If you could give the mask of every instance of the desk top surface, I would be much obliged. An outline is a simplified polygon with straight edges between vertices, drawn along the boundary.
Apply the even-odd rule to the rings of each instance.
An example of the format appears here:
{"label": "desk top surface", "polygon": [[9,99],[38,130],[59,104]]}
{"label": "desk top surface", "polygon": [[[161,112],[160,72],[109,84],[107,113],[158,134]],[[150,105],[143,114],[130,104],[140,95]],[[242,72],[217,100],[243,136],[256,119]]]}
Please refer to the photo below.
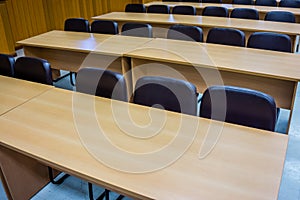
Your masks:
{"label": "desk top surface", "polygon": [[173,7],[177,5],[181,5],[194,6],[195,8],[202,9],[207,6],[218,6],[225,7],[229,10],[231,10],[235,8],[250,8],[258,10],[260,12],[265,13],[271,11],[288,11],[293,13],[296,15],[300,15],[300,9],[298,8],[281,7],[267,6],[249,5],[229,4],[225,4],[209,3],[205,3],[185,2],[171,2],[153,1],[155,2],[150,2],[145,4],[146,8],[147,7],[151,5],[168,5],[171,7]]}
{"label": "desk top surface", "polygon": [[17,42],[19,44],[26,46],[40,47],[44,48],[57,49],[88,53],[92,51],[116,55],[120,55],[133,49],[153,39],[151,38],[133,37],[117,35],[99,34],[91,33],[75,32],[61,31],[55,30],[42,34]]}
{"label": "desk top surface", "polygon": [[30,156],[47,164],[71,174],[131,197],[142,199],[276,199],[279,189],[288,140],[288,136],[271,132],[184,115],[111,100],[59,89],[52,89],[0,117],[0,131],[1,145],[5,146]]}
{"label": "desk top surface", "polygon": [[52,86],[45,85],[27,81],[22,80],[3,76],[0,76],[0,115],[1,115],[29,100],[52,88]]}
{"label": "desk top surface", "polygon": [[250,74],[255,74],[263,76],[281,79],[285,80],[300,81],[300,68],[297,66],[300,61],[300,56],[297,54],[273,51],[231,46],[206,43],[197,43],[197,42],[163,39],[157,38],[131,52],[130,52],[124,56],[135,58],[146,59],[155,61],[168,62],[193,66],[198,66],[212,68],[216,68],[220,70]]}
{"label": "desk top surface", "polygon": [[203,27],[215,27],[232,28],[236,28],[245,31],[266,31],[273,32],[282,33],[290,35],[298,35],[300,32],[300,24],[296,23],[287,23],[277,22],[258,20],[252,20],[232,18],[201,16],[178,15],[168,14],[142,13],[115,12],[112,12],[91,18],[95,20],[99,19],[106,20],[111,20],[125,22],[135,22],[155,24],[164,24],[171,25],[175,24],[192,25]]}

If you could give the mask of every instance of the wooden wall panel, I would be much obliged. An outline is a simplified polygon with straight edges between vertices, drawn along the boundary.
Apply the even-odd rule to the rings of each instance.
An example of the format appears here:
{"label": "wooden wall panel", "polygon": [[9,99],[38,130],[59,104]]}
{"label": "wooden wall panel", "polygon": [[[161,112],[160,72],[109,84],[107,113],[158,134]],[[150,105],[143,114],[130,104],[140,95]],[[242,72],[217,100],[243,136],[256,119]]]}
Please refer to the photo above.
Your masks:
{"label": "wooden wall panel", "polygon": [[8,16],[7,6],[6,6],[5,2],[0,2],[0,36],[1,34],[0,41],[0,53],[10,54],[14,54],[15,53],[14,48],[14,42],[13,38],[10,24]]}
{"label": "wooden wall panel", "polygon": [[[7,36],[11,38],[10,42],[6,37],[0,38],[5,42],[1,42],[0,44],[5,43],[4,47],[8,45],[10,49],[14,49],[17,41],[24,39],[55,29],[62,30],[64,26],[65,19],[73,17],[82,17],[90,20],[92,16],[99,15],[114,11],[123,11],[127,3],[142,3],[144,0],[113,0],[115,1],[107,0],[8,0],[2,3],[4,4],[7,11],[9,22],[7,23],[0,22],[5,26],[1,33],[5,30],[8,29],[10,33]],[[4,50],[0,49],[1,52],[14,52],[14,50]],[[5,12],[0,9],[2,16]]]}

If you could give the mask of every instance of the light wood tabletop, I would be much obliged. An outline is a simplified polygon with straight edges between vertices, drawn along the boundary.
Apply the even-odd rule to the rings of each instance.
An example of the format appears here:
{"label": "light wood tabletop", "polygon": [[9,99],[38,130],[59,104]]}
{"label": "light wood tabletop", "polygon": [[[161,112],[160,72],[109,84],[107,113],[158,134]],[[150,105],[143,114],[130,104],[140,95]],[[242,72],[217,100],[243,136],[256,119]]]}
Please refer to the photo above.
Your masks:
{"label": "light wood tabletop", "polygon": [[192,25],[203,27],[213,27],[234,28],[239,29],[245,31],[253,31],[251,32],[260,31],[264,31],[282,33],[289,35],[298,35],[300,32],[300,24],[288,23],[283,23],[267,21],[257,20],[251,20],[230,18],[203,16],[176,15],[170,14],[141,13],[116,12],[112,12],[102,15],[93,17],[94,20],[99,19],[114,20],[118,22],[140,22],[154,24],[164,24],[171,25],[175,24]]}
{"label": "light wood tabletop", "polygon": [[52,69],[76,72],[82,67],[89,66],[104,68],[108,68],[113,71],[121,73],[125,73],[128,69],[127,61],[121,58],[123,54],[136,48],[152,40],[152,38],[131,37],[127,36],[115,35],[99,34],[75,32],[60,31],[56,30],[17,42],[18,44],[23,45],[25,55],[29,56],[42,58],[48,60],[51,64]]}
{"label": "light wood tabletop", "polygon": [[94,20],[100,19],[105,20],[112,20],[118,22],[119,30],[124,23],[129,22],[148,23],[155,27],[159,27],[153,29],[153,33],[154,37],[166,38],[168,29],[171,25],[178,24],[200,26],[203,30],[204,36],[204,40],[206,40],[207,34],[210,28],[216,27],[229,28],[235,28],[244,31],[247,39],[251,33],[256,32],[273,32],[286,34],[290,36],[293,43],[294,51],[295,51],[299,39],[295,37],[300,34],[300,24],[296,23],[287,23],[277,22],[258,20],[252,20],[232,18],[215,17],[205,16],[198,16],[179,15],[167,14],[145,13],[139,13],[117,12],[113,12],[93,17]]}
{"label": "light wood tabletop", "polygon": [[297,66],[300,61],[299,55],[295,54],[272,51],[213,44],[174,40],[158,38],[125,55],[131,58],[133,89],[135,86],[135,82],[141,77],[147,75],[154,75],[167,76],[187,80],[196,85],[198,92],[204,92],[210,85],[231,85],[249,88],[261,91],[273,96],[278,107],[284,108],[292,110],[297,88],[297,84],[300,79],[300,68]]}
{"label": "light wood tabletop", "polygon": [[[127,196],[139,199],[276,199],[278,194],[288,140],[288,136],[241,126],[218,122],[191,116],[120,102],[59,89],[52,89],[4,115],[0,119],[0,135],[2,148],[10,149],[76,176]],[[207,152],[205,147],[214,147]]]}
{"label": "light wood tabletop", "polygon": [[52,88],[53,88],[53,86],[45,85],[27,81],[22,80],[3,76],[0,76],[0,115],[1,115],[9,111],[22,104],[31,99]]}
{"label": "light wood tabletop", "polygon": [[263,20],[265,16],[266,13],[272,11],[286,11],[290,12],[294,14],[298,23],[300,22],[300,9],[298,8],[281,7],[269,6],[248,5],[232,4],[225,4],[209,3],[205,3],[185,2],[166,2],[158,1],[155,1],[147,3],[144,5],[147,7],[151,5],[168,5],[172,8],[177,5],[179,5],[194,6],[197,10],[197,14],[201,15],[204,8],[204,7],[211,6],[219,6],[227,8],[230,13],[234,8],[248,8],[255,9],[259,12],[260,16],[260,19]]}

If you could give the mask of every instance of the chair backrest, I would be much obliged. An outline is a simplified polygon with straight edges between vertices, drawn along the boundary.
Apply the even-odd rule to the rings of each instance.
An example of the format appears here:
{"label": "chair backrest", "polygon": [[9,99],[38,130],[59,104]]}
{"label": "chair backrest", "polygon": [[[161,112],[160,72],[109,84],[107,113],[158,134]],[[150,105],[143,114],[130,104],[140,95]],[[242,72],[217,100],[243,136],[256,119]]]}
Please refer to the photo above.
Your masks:
{"label": "chair backrest", "polygon": [[192,115],[197,115],[197,96],[196,87],[192,84],[186,81],[172,78],[152,76],[146,76],[139,79],[136,83],[133,100],[133,102],[142,105],[149,106],[153,106],[159,108],[163,107],[165,109],[171,111],[179,112]]}
{"label": "chair backrest", "polygon": [[263,6],[275,6],[276,8],[277,5],[277,1],[275,0],[256,0],[255,3],[256,5]]}
{"label": "chair backrest", "polygon": [[206,42],[209,43],[221,44],[226,45],[239,46],[244,47],[245,45],[245,36],[244,32],[241,31],[236,29],[226,28],[213,28],[209,30]]}
{"label": "chair backrest", "polygon": [[66,19],[64,25],[64,30],[67,31],[84,32],[90,32],[89,25],[89,24],[88,20],[81,18],[68,18],[70,19]]}
{"label": "chair backrest", "polygon": [[192,6],[174,6],[174,8],[172,10],[172,14],[176,14],[189,15],[196,15],[196,8]]}
{"label": "chair backrest", "polygon": [[140,13],[144,13],[146,12],[146,8],[144,4],[127,4],[125,8],[125,12],[133,12]]}
{"label": "chair backrest", "polygon": [[273,131],[274,131],[276,123],[277,117],[277,112],[276,105],[274,100],[271,96],[261,92],[249,89],[229,86],[212,86],[207,89],[204,93],[202,97],[200,108],[200,117],[210,118],[213,119],[246,126]]}
{"label": "chair backrest", "polygon": [[0,54],[0,75],[8,76],[10,77],[14,77],[15,60],[14,57],[6,54]]}
{"label": "chair backrest", "polygon": [[295,15],[293,13],[286,11],[269,11],[271,12],[267,12],[265,18],[266,21],[270,21],[285,22],[294,23],[296,22]]}
{"label": "chair backrest", "polygon": [[126,82],[124,76],[116,72],[99,68],[82,68],[77,72],[76,87],[76,91],[97,96],[113,99],[123,101],[128,101],[127,93],[127,89]]}
{"label": "chair backrest", "polygon": [[268,32],[256,32],[252,34],[251,34],[248,40],[247,47],[251,48],[255,48],[262,49],[278,51],[287,52],[292,52],[292,48],[291,41],[290,37],[288,35],[276,33]]}
{"label": "chair backrest", "polygon": [[113,21],[107,20],[96,20],[92,22],[91,27],[91,31],[92,33],[109,34],[114,34],[112,35],[118,34],[118,23]]}
{"label": "chair backrest", "polygon": [[298,0],[281,0],[279,3],[279,7],[287,7],[296,8],[300,8],[300,1]]}
{"label": "chair backrest", "polygon": [[202,3],[222,3],[222,0],[202,0]]}
{"label": "chair backrest", "polygon": [[159,13],[166,14],[170,14],[170,7],[167,5],[150,5],[147,10],[148,13]]}
{"label": "chair backrest", "polygon": [[204,16],[208,16],[223,17],[228,17],[228,9],[224,7],[214,6],[208,6],[204,8],[202,14]]}
{"label": "chair backrest", "polygon": [[259,20],[259,14],[257,10],[256,9],[246,8],[236,8],[232,10],[230,18],[231,16],[231,18],[235,18],[250,19]]}
{"label": "chair backrest", "polygon": [[40,83],[45,84],[51,85],[53,84],[52,77],[52,71],[50,65],[47,60],[42,59],[38,58],[26,57],[20,57],[16,60],[15,67],[15,77],[21,79]]}
{"label": "chair backrest", "polygon": [[[180,0],[182,1],[178,0],[181,2],[191,2],[200,3],[202,1],[200,0]],[[174,0],[169,0],[172,1],[174,2]]]}
{"label": "chair backrest", "polygon": [[126,23],[122,26],[122,30],[121,34],[123,35],[130,36],[143,37],[147,37],[151,38],[152,36],[152,26],[148,24],[136,23]]}
{"label": "chair backrest", "polygon": [[172,25],[169,29],[167,34],[167,38],[169,39],[184,40],[190,41],[203,42],[203,32],[201,28],[196,26],[177,25]]}
{"label": "chair backrest", "polygon": [[250,5],[254,4],[253,3],[253,0],[233,0],[232,3],[233,4]]}

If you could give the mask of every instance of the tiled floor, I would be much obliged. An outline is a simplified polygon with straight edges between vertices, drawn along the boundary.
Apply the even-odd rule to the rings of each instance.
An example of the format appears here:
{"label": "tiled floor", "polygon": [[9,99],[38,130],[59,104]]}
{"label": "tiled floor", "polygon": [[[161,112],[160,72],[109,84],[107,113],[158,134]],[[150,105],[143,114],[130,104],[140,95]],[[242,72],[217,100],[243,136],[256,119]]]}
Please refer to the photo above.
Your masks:
{"label": "tiled floor", "polygon": [[[295,103],[298,110],[294,110],[292,121],[293,126],[291,126],[289,133],[289,142],[284,171],[281,185],[278,200],[300,200],[300,88],[300,84],[298,84],[297,98]],[[73,177],[68,177],[62,185],[57,185],[49,184],[31,199],[33,200],[44,200],[48,199],[55,200],[70,200],[85,199],[89,199],[88,195],[87,182],[77,178]],[[283,110],[280,115],[280,121],[276,130],[280,132],[285,132],[285,128],[287,123],[287,117],[290,112]],[[69,78],[66,78],[56,83],[55,82],[55,86],[72,90],[73,88],[69,82]],[[4,192],[2,187],[0,187],[0,200],[5,200],[7,199]],[[99,187],[94,187],[94,191],[95,197],[103,191],[103,189]],[[111,192],[111,198],[114,199],[117,197],[117,194]],[[22,54],[21,50],[18,54]]]}

